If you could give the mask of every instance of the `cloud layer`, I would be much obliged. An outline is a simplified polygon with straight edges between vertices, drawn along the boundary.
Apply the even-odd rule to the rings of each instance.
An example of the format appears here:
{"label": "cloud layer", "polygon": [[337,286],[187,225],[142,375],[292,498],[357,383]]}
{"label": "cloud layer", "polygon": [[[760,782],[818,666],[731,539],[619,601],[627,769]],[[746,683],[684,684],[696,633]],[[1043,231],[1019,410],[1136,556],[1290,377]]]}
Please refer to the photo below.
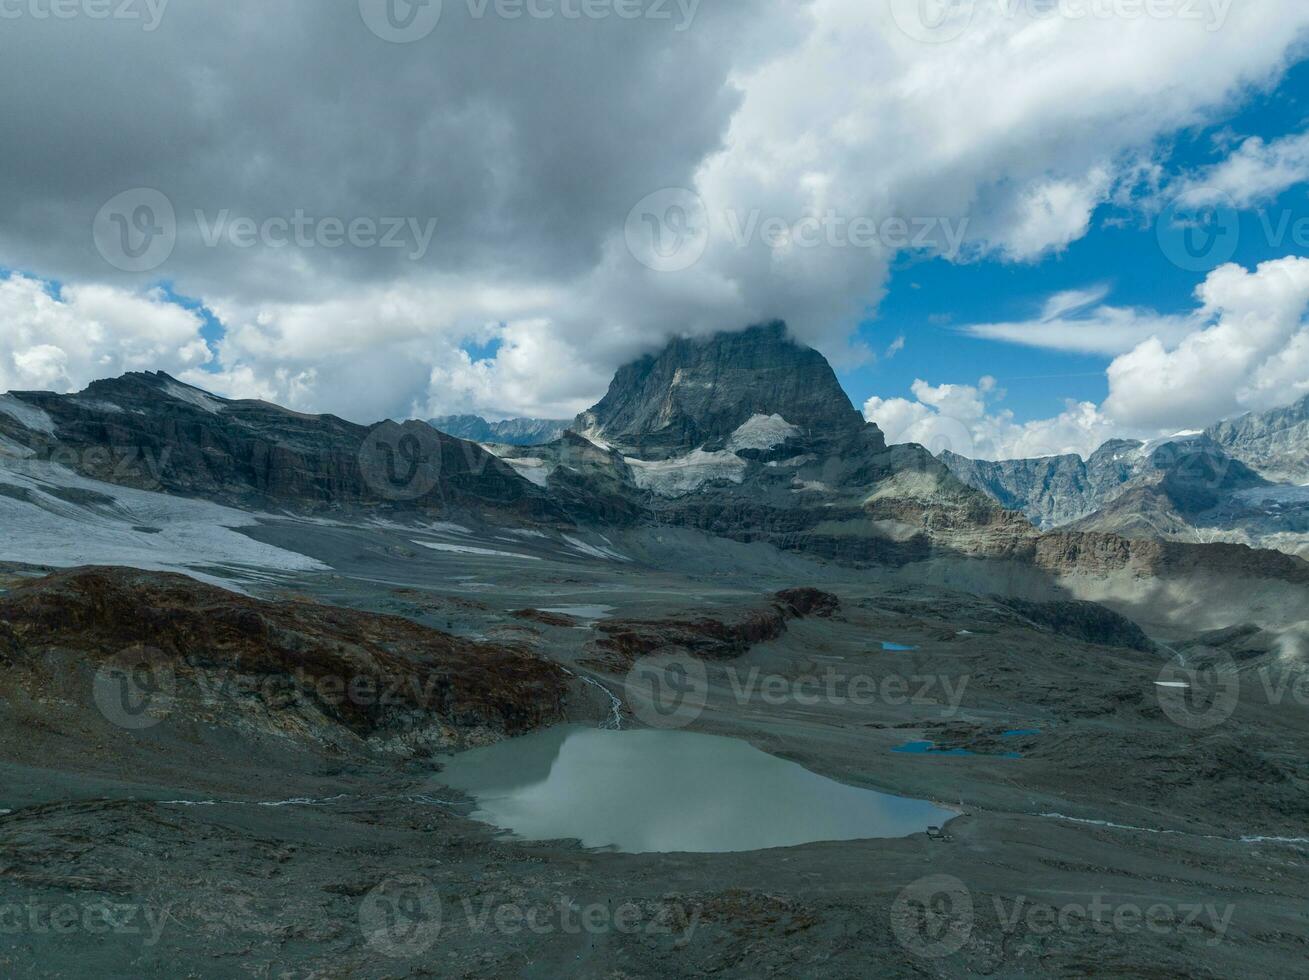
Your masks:
{"label": "cloud layer", "polygon": [[[0,86],[24,96],[5,104],[6,152],[0,156],[0,264],[66,283],[58,315],[96,316],[99,327],[87,354],[72,335],[42,332],[45,313],[25,306],[0,323],[0,384],[76,386],[130,364],[177,370],[229,394],[251,394],[360,419],[457,410],[563,417],[599,396],[614,366],[676,333],[703,333],[779,316],[838,361],[865,355],[847,345],[854,324],[879,303],[893,258],[910,251],[1031,262],[1085,235],[1094,211],[1175,132],[1219,115],[1250,91],[1274,84],[1309,23],[1309,9],[1299,4],[1236,4],[1219,27],[1180,20],[1041,17],[982,3],[965,33],[947,43],[926,43],[894,17],[904,6],[864,0],[753,0],[682,7],[693,18],[498,18],[493,7],[447,1],[435,30],[415,43],[390,44],[369,30],[356,5],[198,0],[168,5],[156,31],[116,20],[10,20],[0,35]],[[165,263],[140,274],[123,273],[105,260],[91,234],[96,215],[114,195],[142,186],[163,192],[176,211],[176,241]],[[356,221],[437,223],[429,248],[332,243]],[[226,329],[208,368],[196,318],[159,310],[158,281],[205,302]],[[1095,313],[1119,330],[1114,348],[1139,341],[1139,315],[1105,308]],[[1278,172],[1297,148],[1248,145],[1243,152]],[[311,222],[300,245],[274,233],[301,218]],[[1090,344],[1084,323],[1061,327],[1073,346]],[[1165,357],[1179,333],[1156,324]]]}

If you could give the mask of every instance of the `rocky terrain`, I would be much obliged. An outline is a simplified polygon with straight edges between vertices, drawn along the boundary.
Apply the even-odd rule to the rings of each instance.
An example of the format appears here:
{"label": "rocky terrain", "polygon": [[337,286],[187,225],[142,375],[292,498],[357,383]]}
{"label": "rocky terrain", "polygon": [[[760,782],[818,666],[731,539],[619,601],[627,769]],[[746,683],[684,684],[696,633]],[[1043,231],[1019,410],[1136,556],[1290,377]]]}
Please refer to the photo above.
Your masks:
{"label": "rocky terrain", "polygon": [[[1288,976],[1301,969],[1309,930],[1306,912],[1308,562],[1282,552],[1137,533],[1131,517],[1145,513],[1201,529],[1227,506],[1280,488],[1213,440],[1108,448],[1093,465],[967,466],[886,441],[849,403],[826,361],[771,325],[673,345],[620,371],[604,400],[548,445],[480,447],[417,422],[368,427],[210,395],[161,375],[129,375],[72,395],[16,392],[0,400],[0,974],[55,977],[744,976]],[[450,754],[564,722],[624,731],[651,723],[632,673],[672,660],[703,672],[702,707],[682,722],[693,732],[735,738],[844,784],[932,802],[960,814],[934,833],[731,854],[625,854],[568,841],[520,841],[479,820],[473,802],[440,780]],[[1061,520],[1098,493],[1119,493],[1075,526],[1043,531],[992,497],[1020,479],[1042,487],[1031,499]],[[134,920],[99,929],[107,908]]]}
{"label": "rocky terrain", "polygon": [[[1085,461],[1076,456],[994,462],[971,460],[946,452],[941,459],[963,482],[988,494],[1000,504],[1021,511],[1039,527],[1108,532],[1132,538],[1153,538],[1201,543],[1232,542],[1309,557],[1309,490],[1300,486],[1273,482],[1250,466],[1210,434],[1190,434],[1148,444],[1121,440],[1108,443]],[[1291,453],[1280,455],[1283,462],[1293,466]]]}
{"label": "rocky terrain", "polygon": [[1206,435],[1232,455],[1270,481],[1300,485],[1309,484],[1309,395],[1289,406],[1260,413],[1252,413],[1216,424],[1206,431]]}
{"label": "rocky terrain", "polygon": [[522,520],[560,520],[562,515],[545,494],[475,444],[452,438],[423,423],[356,425],[332,416],[306,416],[261,401],[222,399],[156,372],[96,382],[75,396],[23,391],[0,396],[0,436],[9,456],[60,463],[80,475],[118,485],[202,498],[239,507],[285,509],[309,512],[360,511],[434,515],[468,511]]}
{"label": "rocky terrain", "polygon": [[569,420],[553,420],[518,418],[492,422],[475,415],[453,415],[429,419],[429,424],[440,431],[470,442],[525,446],[549,443],[561,437],[571,424]]}

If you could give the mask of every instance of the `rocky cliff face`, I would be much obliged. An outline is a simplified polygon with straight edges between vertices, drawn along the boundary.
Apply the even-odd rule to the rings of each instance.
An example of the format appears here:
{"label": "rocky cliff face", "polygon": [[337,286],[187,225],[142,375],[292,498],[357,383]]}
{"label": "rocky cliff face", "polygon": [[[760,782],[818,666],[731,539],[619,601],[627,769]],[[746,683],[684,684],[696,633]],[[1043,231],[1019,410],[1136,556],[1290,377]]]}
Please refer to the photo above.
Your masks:
{"label": "rocky cliff face", "polygon": [[1309,484],[1309,395],[1290,406],[1262,413],[1256,413],[1218,423],[1205,433],[1231,455],[1270,480],[1300,485]]}
{"label": "rocky cliff face", "polygon": [[429,424],[440,431],[457,438],[473,442],[521,446],[543,445],[559,439],[570,425],[570,421],[520,418],[491,422],[477,415],[452,415],[431,419]]}
{"label": "rocky cliff face", "polygon": [[[703,448],[712,451],[726,446],[736,435],[738,442],[756,442],[779,434],[809,440],[852,437],[869,428],[850,402],[823,355],[790,339],[783,324],[775,323],[707,338],[675,340],[657,355],[647,356],[618,370],[606,397],[574,421],[576,431],[622,451],[625,455],[647,460],[669,459]],[[771,439],[770,448],[785,440]]]}
{"label": "rocky cliff face", "polygon": [[1109,441],[1087,460],[1075,455],[1003,461],[972,460],[947,451],[940,458],[957,477],[967,484],[986,493],[1006,508],[1023,512],[1037,527],[1050,528],[1066,524],[1091,514],[1122,493],[1140,468],[1142,443],[1128,440]]}
{"label": "rocky cliff face", "polygon": [[1206,544],[1224,542],[1278,550],[1297,556],[1309,556],[1309,489],[1270,483],[1208,435],[1192,435],[1149,444],[1113,440],[1084,462],[1078,456],[996,462],[976,461],[945,453],[941,460],[966,483],[986,493],[1002,505],[1020,510],[1045,531],[1062,526],[1076,531],[1109,533],[1129,538],[1172,540]]}
{"label": "rocky cliff face", "polygon": [[534,520],[562,520],[560,510],[544,492],[478,446],[443,434],[420,422],[364,427],[333,416],[308,416],[259,401],[222,399],[161,374],[130,374],[94,383],[81,393],[19,392],[4,396],[0,408],[0,436],[15,452],[58,461],[84,476],[117,484],[204,498],[241,507],[318,511],[359,508],[400,513],[443,514],[462,510]]}

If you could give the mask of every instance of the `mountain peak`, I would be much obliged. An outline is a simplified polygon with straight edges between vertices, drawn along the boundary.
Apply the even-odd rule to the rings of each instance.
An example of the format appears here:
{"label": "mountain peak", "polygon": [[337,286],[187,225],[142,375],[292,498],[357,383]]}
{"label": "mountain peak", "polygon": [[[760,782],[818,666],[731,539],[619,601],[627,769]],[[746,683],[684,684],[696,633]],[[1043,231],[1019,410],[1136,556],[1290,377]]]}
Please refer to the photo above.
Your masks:
{"label": "mountain peak", "polygon": [[806,441],[848,437],[870,428],[849,400],[827,361],[820,353],[791,339],[784,323],[777,321],[734,332],[723,332],[705,338],[675,338],[661,352],[640,358],[617,371],[606,397],[576,418],[576,430],[640,458],[665,458],[729,440],[736,431],[760,416],[794,428]]}

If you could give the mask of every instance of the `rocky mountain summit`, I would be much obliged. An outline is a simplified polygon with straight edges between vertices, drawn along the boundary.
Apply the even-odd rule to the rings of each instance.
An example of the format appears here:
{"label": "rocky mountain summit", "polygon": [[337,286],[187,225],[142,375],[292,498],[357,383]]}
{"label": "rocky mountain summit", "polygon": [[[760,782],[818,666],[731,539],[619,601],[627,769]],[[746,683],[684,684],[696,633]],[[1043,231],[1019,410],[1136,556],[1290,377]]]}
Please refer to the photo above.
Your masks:
{"label": "rocky mountain summit", "polygon": [[719,450],[735,439],[737,448],[772,449],[793,438],[806,440],[837,439],[864,434],[870,428],[850,402],[827,361],[816,351],[791,340],[784,324],[778,322],[706,338],[674,340],[659,353],[641,358],[617,371],[606,397],[574,421],[574,430],[597,442],[616,447],[626,455],[645,460],[669,459],[698,449]]}

